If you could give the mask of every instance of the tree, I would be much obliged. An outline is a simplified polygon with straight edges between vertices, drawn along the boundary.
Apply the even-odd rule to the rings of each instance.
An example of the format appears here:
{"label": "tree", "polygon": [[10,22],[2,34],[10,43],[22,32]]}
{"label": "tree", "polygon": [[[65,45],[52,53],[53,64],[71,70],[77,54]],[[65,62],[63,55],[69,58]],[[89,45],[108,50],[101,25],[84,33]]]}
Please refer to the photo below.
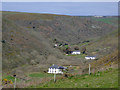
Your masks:
{"label": "tree", "polygon": [[65,48],[68,49],[69,48],[68,45],[65,45]]}
{"label": "tree", "polygon": [[77,46],[73,48],[75,49],[73,50],[79,50],[79,47]]}
{"label": "tree", "polygon": [[66,50],[67,55],[68,54],[72,54],[70,53],[72,52],[70,47],[69,46]]}
{"label": "tree", "polygon": [[66,48],[66,46],[63,50],[66,54],[70,54],[71,52],[71,48],[69,47]]}
{"label": "tree", "polygon": [[82,53],[85,54],[86,52],[86,47],[83,47],[82,49]]}
{"label": "tree", "polygon": [[54,40],[55,41],[57,41],[56,37]]}

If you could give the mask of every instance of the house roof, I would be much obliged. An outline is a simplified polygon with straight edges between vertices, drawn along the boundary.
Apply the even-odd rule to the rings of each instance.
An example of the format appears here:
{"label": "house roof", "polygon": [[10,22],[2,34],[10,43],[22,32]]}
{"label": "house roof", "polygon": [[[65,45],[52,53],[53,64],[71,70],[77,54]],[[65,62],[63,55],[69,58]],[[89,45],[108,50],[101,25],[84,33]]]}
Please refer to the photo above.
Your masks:
{"label": "house roof", "polygon": [[60,69],[64,69],[64,67],[56,65],[51,65],[53,66],[49,67],[50,68]]}
{"label": "house roof", "polygon": [[60,67],[57,65],[53,65],[50,67],[48,68],[56,68],[56,69]]}
{"label": "house roof", "polygon": [[85,56],[88,57],[97,57],[95,56]]}
{"label": "house roof", "polygon": [[60,66],[59,69],[64,69],[64,67]]}
{"label": "house roof", "polygon": [[81,52],[79,51],[72,51],[75,52]]}

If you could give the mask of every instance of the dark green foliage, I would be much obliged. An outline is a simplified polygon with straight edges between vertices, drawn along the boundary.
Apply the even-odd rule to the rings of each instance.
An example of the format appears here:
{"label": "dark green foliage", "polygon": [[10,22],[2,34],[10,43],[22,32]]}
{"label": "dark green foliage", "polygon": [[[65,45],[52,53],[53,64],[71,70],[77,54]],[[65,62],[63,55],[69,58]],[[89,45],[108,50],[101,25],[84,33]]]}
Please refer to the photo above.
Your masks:
{"label": "dark green foliage", "polygon": [[3,40],[0,42],[4,43],[7,41]]}
{"label": "dark green foliage", "polygon": [[85,54],[86,52],[86,47],[83,47],[82,50],[82,54]]}

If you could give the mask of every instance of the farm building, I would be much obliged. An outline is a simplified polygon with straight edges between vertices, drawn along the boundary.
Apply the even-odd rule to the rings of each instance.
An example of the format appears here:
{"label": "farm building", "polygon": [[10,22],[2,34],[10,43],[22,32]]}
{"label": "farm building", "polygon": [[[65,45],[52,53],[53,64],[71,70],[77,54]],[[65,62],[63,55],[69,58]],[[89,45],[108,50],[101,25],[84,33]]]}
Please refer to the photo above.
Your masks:
{"label": "farm building", "polygon": [[72,51],[71,55],[72,54],[80,54],[80,51]]}
{"label": "farm building", "polygon": [[62,70],[65,69],[64,67],[56,65],[53,64],[50,68],[49,66],[48,73],[52,73],[55,74],[53,73],[59,74],[63,74]]}
{"label": "farm building", "polygon": [[92,59],[93,60],[97,58],[94,56],[86,56],[85,59]]}

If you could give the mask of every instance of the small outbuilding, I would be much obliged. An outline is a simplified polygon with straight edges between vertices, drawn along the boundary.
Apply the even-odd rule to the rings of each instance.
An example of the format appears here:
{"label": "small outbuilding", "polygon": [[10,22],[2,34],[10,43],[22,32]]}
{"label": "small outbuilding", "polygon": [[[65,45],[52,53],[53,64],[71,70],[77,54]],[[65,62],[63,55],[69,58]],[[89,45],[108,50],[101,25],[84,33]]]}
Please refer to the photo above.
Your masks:
{"label": "small outbuilding", "polygon": [[62,70],[65,69],[64,67],[56,65],[53,64],[50,68],[49,66],[48,73],[59,74],[63,74]]}
{"label": "small outbuilding", "polygon": [[88,59],[86,60],[91,59],[93,60],[96,59],[96,56],[86,56],[85,59]]}
{"label": "small outbuilding", "polygon": [[80,54],[80,51],[72,51],[71,55],[72,54],[77,54],[75,55]]}
{"label": "small outbuilding", "polygon": [[56,44],[55,43],[54,48],[58,46],[58,44]]}

